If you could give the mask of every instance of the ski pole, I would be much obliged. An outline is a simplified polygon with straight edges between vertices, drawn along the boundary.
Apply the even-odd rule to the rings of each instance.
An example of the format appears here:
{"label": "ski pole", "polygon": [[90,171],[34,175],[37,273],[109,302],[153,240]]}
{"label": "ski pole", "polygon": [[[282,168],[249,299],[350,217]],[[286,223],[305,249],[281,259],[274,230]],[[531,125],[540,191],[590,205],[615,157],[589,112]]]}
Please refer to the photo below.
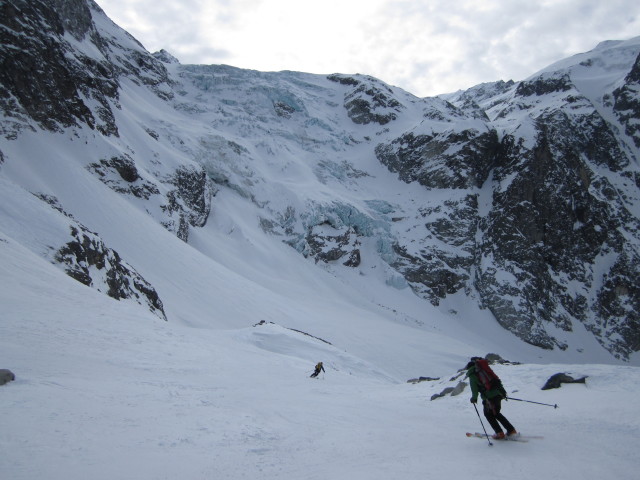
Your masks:
{"label": "ski pole", "polygon": [[557,409],[559,405],[555,404],[550,404],[538,402],[527,400],[520,399],[511,397],[507,397],[508,400],[514,400],[524,402],[537,404],[541,405],[550,406],[554,407],[554,409]]}
{"label": "ski pole", "polygon": [[493,444],[490,439],[489,435],[488,435],[484,425],[478,411],[477,407],[475,403],[473,403],[474,407],[475,410],[482,426],[484,432],[489,444],[489,446],[493,446]]}

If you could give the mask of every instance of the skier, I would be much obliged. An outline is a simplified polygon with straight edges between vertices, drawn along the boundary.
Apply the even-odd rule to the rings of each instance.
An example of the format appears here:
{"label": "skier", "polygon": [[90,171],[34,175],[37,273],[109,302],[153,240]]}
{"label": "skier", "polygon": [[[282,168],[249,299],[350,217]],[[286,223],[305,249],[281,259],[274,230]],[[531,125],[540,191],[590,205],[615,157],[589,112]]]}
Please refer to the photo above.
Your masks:
{"label": "skier", "polygon": [[314,372],[309,376],[312,378],[314,378],[318,376],[320,372],[320,371],[324,372],[323,364],[324,363],[320,362],[315,366],[315,368]]}
{"label": "skier", "polygon": [[471,403],[476,404],[479,392],[483,401],[483,412],[490,425],[496,433],[491,437],[496,440],[501,440],[506,438],[501,425],[507,430],[507,436],[517,436],[518,434],[516,430],[513,426],[501,412],[501,403],[502,399],[507,397],[506,392],[498,380],[497,384],[489,389],[485,388],[479,377],[478,366],[476,358],[472,358],[466,367],[472,393]]}

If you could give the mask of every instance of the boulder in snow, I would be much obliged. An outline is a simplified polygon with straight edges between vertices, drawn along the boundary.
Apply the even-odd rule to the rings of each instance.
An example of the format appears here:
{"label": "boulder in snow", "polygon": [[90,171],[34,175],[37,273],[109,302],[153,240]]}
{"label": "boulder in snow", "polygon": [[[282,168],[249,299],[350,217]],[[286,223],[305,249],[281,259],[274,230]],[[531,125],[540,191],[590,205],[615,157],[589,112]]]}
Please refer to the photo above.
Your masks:
{"label": "boulder in snow", "polygon": [[586,383],[586,376],[576,379],[564,373],[557,373],[549,378],[546,383],[542,388],[542,390],[554,389],[555,388],[560,388],[562,383]]}
{"label": "boulder in snow", "polygon": [[11,381],[15,380],[15,375],[10,370],[6,369],[0,369],[0,385],[3,385]]}
{"label": "boulder in snow", "polygon": [[466,389],[467,383],[461,380],[455,387],[448,387],[443,390],[440,394],[435,394],[431,397],[431,401],[435,400],[435,399],[443,397],[447,395],[456,396],[460,394]]}

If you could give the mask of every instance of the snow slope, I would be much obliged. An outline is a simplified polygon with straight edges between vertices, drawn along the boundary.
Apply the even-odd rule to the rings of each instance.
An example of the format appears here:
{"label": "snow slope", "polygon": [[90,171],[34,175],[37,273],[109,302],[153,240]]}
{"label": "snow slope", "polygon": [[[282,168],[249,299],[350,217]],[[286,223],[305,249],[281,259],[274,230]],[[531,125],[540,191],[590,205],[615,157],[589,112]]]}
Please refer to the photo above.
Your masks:
{"label": "snow slope", "polygon": [[[0,478],[15,479],[175,479],[305,478],[314,479],[460,478],[471,475],[484,480],[503,474],[523,479],[592,479],[609,477],[632,480],[637,474],[636,444],[640,436],[640,411],[637,401],[640,369],[626,366],[532,364],[496,367],[513,397],[560,405],[558,409],[509,400],[503,411],[522,433],[545,436],[526,443],[496,443],[491,449],[484,440],[464,438],[464,431],[482,431],[466,390],[461,396],[428,400],[444,388],[469,352],[457,342],[440,337],[441,354],[416,368],[420,374],[443,374],[441,381],[412,384],[397,381],[378,365],[365,361],[342,348],[273,324],[225,330],[198,329],[175,322],[162,322],[138,306],[112,300],[76,282],[5,235],[0,240],[0,304],[0,365],[12,367],[17,380],[0,388],[4,414],[2,419]],[[559,390],[540,391],[545,379],[560,370],[575,376],[589,375],[586,384],[565,385]],[[383,349],[402,358],[407,344],[388,340]],[[318,380],[307,377],[318,359],[324,361],[326,372]]]}

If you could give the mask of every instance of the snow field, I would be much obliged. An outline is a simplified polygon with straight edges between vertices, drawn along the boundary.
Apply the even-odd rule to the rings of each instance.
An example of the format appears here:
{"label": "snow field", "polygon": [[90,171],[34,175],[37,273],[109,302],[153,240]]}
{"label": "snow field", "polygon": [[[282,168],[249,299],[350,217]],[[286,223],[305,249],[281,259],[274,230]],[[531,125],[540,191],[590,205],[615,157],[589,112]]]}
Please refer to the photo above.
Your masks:
{"label": "snow field", "polygon": [[[210,330],[161,321],[135,304],[114,301],[78,283],[4,236],[0,241],[0,260],[4,271],[0,279],[0,364],[13,370],[17,380],[0,388],[4,411],[0,439],[0,477],[16,479],[172,479],[249,478],[370,479],[474,476],[481,479],[504,475],[527,479],[635,478],[637,467],[635,447],[640,436],[637,398],[640,374],[636,367],[600,365],[524,365],[495,367],[512,396],[559,405],[558,409],[513,401],[504,402],[503,413],[525,434],[544,435],[546,439],[520,443],[496,443],[491,449],[483,439],[466,439],[464,431],[482,431],[467,390],[459,396],[428,400],[450,383],[455,370],[439,381],[408,384],[385,373],[384,366],[363,360],[342,349],[274,324],[227,330]],[[559,371],[588,378],[586,385],[565,385],[559,390],[540,391],[548,376]],[[308,378],[315,362],[323,360],[327,372],[317,379]],[[402,346],[394,342],[380,347],[400,352]],[[419,366],[427,376],[430,365]]]}

